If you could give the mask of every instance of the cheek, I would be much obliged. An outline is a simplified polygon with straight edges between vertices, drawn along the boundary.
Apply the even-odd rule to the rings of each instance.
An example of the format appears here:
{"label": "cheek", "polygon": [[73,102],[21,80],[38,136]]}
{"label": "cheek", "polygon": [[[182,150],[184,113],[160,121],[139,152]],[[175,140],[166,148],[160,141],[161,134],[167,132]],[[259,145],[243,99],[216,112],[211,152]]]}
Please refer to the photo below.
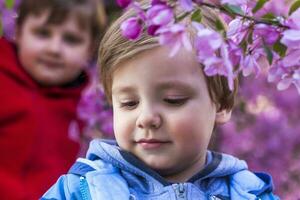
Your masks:
{"label": "cheek", "polygon": [[118,112],[117,112],[114,110],[113,120],[115,136],[118,143],[121,147],[126,149],[125,147],[128,142],[129,141],[131,140],[133,136],[133,132],[135,127],[133,121],[131,120],[130,119],[129,115],[123,115]]}
{"label": "cheek", "polygon": [[83,66],[87,64],[89,60],[90,56],[90,52],[89,48],[86,47],[76,48],[67,47],[66,49],[65,56],[67,60],[68,58],[68,62],[73,63],[75,65],[79,66]]}
{"label": "cheek", "polygon": [[209,124],[210,120],[204,120],[206,119],[204,116],[200,115],[192,115],[190,114],[196,111],[193,111],[188,113],[177,115],[170,121],[171,123],[169,126],[171,134],[172,133],[173,133],[172,137],[176,137],[177,141],[185,141],[184,144],[192,144],[192,143],[198,146],[205,146],[208,144],[212,131],[212,127],[210,123]]}

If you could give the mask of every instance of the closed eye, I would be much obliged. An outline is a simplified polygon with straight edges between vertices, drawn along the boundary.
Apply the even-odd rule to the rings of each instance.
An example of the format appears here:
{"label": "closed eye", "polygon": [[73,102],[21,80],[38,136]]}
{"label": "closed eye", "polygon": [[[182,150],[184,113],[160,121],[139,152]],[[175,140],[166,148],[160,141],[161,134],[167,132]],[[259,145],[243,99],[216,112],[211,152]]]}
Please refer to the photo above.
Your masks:
{"label": "closed eye", "polygon": [[64,37],[64,41],[69,44],[71,45],[75,45],[80,44],[84,41],[83,40],[81,37],[77,36],[74,34],[65,34]]}
{"label": "closed eye", "polygon": [[188,98],[165,98],[164,101],[165,102],[170,105],[175,106],[180,106],[184,104],[188,101]]}
{"label": "closed eye", "polygon": [[121,102],[120,105],[121,108],[129,109],[129,110],[133,109],[138,105],[138,101],[127,101],[125,102]]}
{"label": "closed eye", "polygon": [[33,29],[33,32],[37,37],[42,38],[49,38],[51,35],[51,31],[48,29],[43,27],[40,27]]}

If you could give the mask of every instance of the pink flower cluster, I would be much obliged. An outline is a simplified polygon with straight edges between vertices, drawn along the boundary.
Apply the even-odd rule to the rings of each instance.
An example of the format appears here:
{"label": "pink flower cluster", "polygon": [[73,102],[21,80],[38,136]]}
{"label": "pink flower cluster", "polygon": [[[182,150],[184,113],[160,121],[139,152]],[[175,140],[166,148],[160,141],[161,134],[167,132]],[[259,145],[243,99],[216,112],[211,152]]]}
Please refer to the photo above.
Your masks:
{"label": "pink flower cluster", "polygon": [[272,84],[268,82],[265,74],[254,79],[254,77],[248,77],[242,80],[239,97],[231,121],[220,128],[216,134],[218,147],[217,151],[220,151],[232,154],[242,159],[246,160],[251,170],[256,171],[265,171],[271,174],[274,180],[275,189],[275,193],[285,200],[293,200],[300,199],[299,186],[300,188],[300,136],[299,138],[300,128],[299,120],[300,112],[299,108],[300,104],[298,92],[293,88],[289,88],[283,93],[277,91]]}
{"label": "pink flower cluster", "polygon": [[113,138],[113,112],[111,107],[106,100],[104,92],[99,82],[98,75],[96,70],[96,66],[91,65],[88,71],[90,79],[90,83],[81,94],[81,98],[78,104],[77,109],[77,115],[79,120],[72,121],[69,127],[69,137],[75,141],[79,142],[81,146],[81,150],[84,155],[89,143],[91,139],[98,138]]}
{"label": "pink flower cluster", "polygon": [[[104,92],[99,82],[99,79],[97,75],[96,69],[97,68],[93,66],[89,71],[89,73],[91,80],[90,84],[83,92],[77,108],[78,117],[85,123],[85,128],[84,132],[88,135],[96,130],[100,132],[102,137],[107,138],[113,137],[113,127],[112,120],[113,116],[112,109],[106,100]],[[96,136],[91,136],[94,137]]]}
{"label": "pink flower cluster", "polygon": [[[203,64],[205,73],[209,76],[220,75],[226,76],[229,84],[229,88],[233,89],[233,81],[241,72],[245,77],[253,74],[257,76],[263,71],[268,71],[268,80],[277,84],[278,90],[285,90],[291,85],[295,85],[300,95],[300,9],[297,9],[300,5],[295,3],[290,7],[290,16],[280,16],[278,11],[264,13],[267,7],[273,6],[267,3],[269,1],[239,0],[224,0],[218,1],[212,0],[208,1],[198,0],[185,0],[171,1],[177,5],[169,5],[170,1],[162,0],[152,0],[151,5],[147,8],[143,8],[138,1],[130,0],[117,0],[118,5],[126,9],[131,8],[135,9],[136,15],[124,21],[120,27],[124,36],[131,40],[135,40],[139,38],[142,33],[143,26],[147,28],[148,34],[158,38],[160,44],[172,46],[170,56],[174,56],[182,46],[188,50],[195,49],[199,62]],[[203,26],[201,22],[201,13],[198,8],[202,6],[213,8],[218,10],[229,18],[229,22],[228,29],[225,29],[220,21],[217,21],[214,30]],[[194,38],[190,40],[186,29],[194,29],[197,33]],[[183,10],[183,17],[175,15],[174,8]],[[182,19],[188,17],[192,20],[192,25],[184,23]],[[267,65],[263,65],[259,64],[262,59],[266,60]]]}
{"label": "pink flower cluster", "polygon": [[16,10],[20,3],[20,0],[9,1],[5,0],[0,0],[0,37],[2,33],[6,38],[13,40],[12,39],[14,38],[15,28],[15,21],[17,17],[17,13]]}

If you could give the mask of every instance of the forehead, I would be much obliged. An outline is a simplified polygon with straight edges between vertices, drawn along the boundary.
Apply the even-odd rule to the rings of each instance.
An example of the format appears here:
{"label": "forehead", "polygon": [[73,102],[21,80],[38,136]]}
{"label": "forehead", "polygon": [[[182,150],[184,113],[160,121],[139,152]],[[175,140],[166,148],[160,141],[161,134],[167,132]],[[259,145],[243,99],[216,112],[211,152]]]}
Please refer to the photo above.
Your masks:
{"label": "forehead", "polygon": [[189,85],[192,87],[198,87],[198,85],[206,85],[204,76],[201,67],[197,61],[196,57],[193,52],[189,52],[183,48],[173,57],[169,56],[170,51],[170,47],[157,47],[151,50],[147,50],[123,62],[119,63],[116,67],[112,77],[112,88],[113,92],[117,90],[117,88],[121,87],[125,87],[136,84],[137,80],[144,85],[151,85],[155,84],[161,87],[176,87],[182,85]]}
{"label": "forehead", "polygon": [[60,23],[52,23],[48,20],[51,18],[50,13],[51,12],[47,11],[37,15],[31,14],[33,15],[28,15],[22,26],[26,25],[31,27],[32,26],[41,26],[58,27],[63,30],[71,31],[72,32],[76,32],[81,34],[90,31],[87,29],[83,29],[80,25],[79,21],[76,16],[75,13],[71,13],[66,16]]}
{"label": "forehead", "polygon": [[79,5],[74,5],[71,7],[60,7],[60,9],[58,9],[53,5],[52,7],[45,5],[43,6],[45,7],[38,7],[38,6],[31,10],[21,12],[19,23],[18,25],[21,26],[28,21],[28,18],[33,19],[37,19],[34,21],[41,23],[45,25],[60,25],[66,23],[66,21],[71,21],[75,22],[78,27],[83,30],[88,30],[91,26],[91,19],[93,14],[91,12],[91,8],[87,6]]}

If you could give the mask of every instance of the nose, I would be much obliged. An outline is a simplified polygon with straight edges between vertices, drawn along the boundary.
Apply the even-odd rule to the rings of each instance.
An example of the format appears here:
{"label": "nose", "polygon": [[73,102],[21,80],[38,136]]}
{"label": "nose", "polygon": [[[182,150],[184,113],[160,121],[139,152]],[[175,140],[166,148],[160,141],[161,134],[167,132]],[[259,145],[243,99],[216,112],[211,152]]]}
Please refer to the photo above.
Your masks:
{"label": "nose", "polygon": [[140,113],[136,121],[136,125],[138,128],[145,129],[157,129],[161,126],[162,122],[162,119],[160,113],[154,109],[149,106],[147,107],[142,108]]}
{"label": "nose", "polygon": [[49,40],[48,44],[48,48],[49,52],[53,53],[54,54],[60,53],[60,52],[62,49],[62,42],[60,38],[61,37],[55,36],[54,36]]}

